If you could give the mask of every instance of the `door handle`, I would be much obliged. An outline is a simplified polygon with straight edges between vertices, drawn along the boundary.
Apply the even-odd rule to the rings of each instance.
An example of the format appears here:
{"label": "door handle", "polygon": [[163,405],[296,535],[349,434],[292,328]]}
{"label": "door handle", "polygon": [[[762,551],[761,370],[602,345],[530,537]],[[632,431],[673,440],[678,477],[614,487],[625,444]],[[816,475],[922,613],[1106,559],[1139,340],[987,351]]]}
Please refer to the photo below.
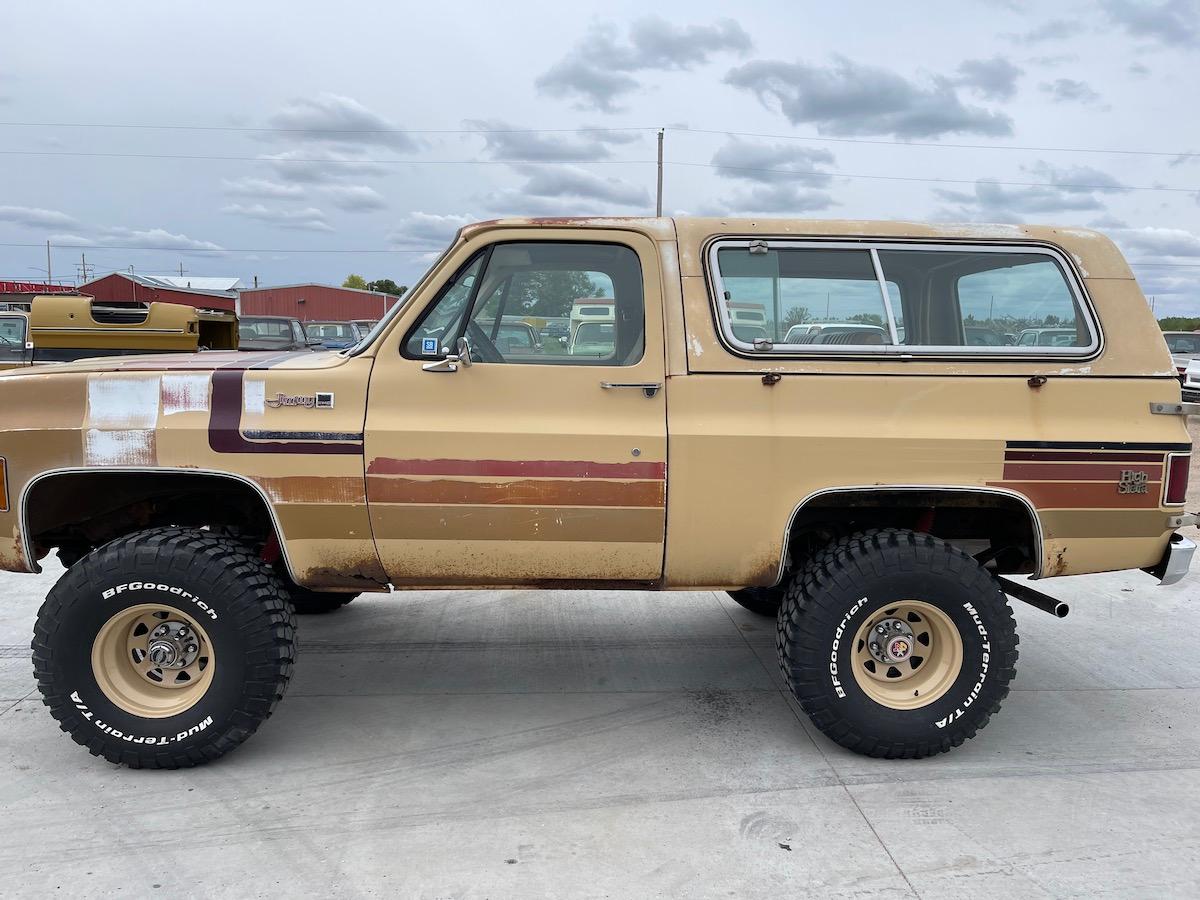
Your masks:
{"label": "door handle", "polygon": [[653,398],[662,387],[662,383],[642,382],[623,383],[611,382],[601,382],[601,387],[606,390],[611,389],[641,389],[647,398]]}

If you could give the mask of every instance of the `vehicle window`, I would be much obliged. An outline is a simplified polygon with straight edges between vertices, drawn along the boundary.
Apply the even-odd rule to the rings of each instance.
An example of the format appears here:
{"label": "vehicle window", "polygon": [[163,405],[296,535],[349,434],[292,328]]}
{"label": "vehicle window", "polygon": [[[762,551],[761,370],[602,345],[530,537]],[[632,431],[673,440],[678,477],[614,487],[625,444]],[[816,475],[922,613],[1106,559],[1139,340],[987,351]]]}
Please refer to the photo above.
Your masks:
{"label": "vehicle window", "polygon": [[333,340],[338,341],[355,339],[354,329],[347,323],[309,323],[305,327],[309,336],[319,338],[323,340]]}
{"label": "vehicle window", "polygon": [[905,325],[904,345],[947,347],[1006,347],[1006,335],[1020,335],[1016,345],[1061,348],[1087,348],[1093,339],[1081,310],[1059,263],[1048,255],[1032,253],[905,249],[877,251],[885,279],[898,286],[898,316]]}
{"label": "vehicle window", "polygon": [[286,320],[281,320],[243,318],[239,324],[239,334],[241,338],[251,340],[272,340],[287,341],[291,339],[291,323]]}
{"label": "vehicle window", "polygon": [[721,248],[716,256],[724,295],[720,301],[728,333],[741,344],[752,344],[756,338],[765,338],[787,349],[795,344],[834,345],[883,345],[891,343],[887,325],[887,313],[869,250],[786,248],[751,253],[749,248]]}
{"label": "vehicle window", "polygon": [[1200,335],[1179,334],[1175,335],[1167,335],[1166,339],[1170,352],[1177,354],[1196,354],[1200,355]]}
{"label": "vehicle window", "polygon": [[[304,344],[306,340],[306,336],[303,330],[303,326],[297,321],[293,320],[291,324],[293,339],[298,343]],[[281,336],[286,340],[286,333]]]}
{"label": "vehicle window", "polygon": [[[616,244],[531,242],[498,244],[470,262],[432,306],[406,341],[405,355],[415,358],[443,357],[462,335],[468,339],[473,361],[485,363],[562,364],[627,366],[640,361],[644,350],[644,299],[640,263],[633,249]],[[546,328],[551,321],[562,323],[566,327]]]}
{"label": "vehicle window", "polygon": [[23,349],[26,340],[25,333],[26,321],[23,316],[14,316],[10,317],[0,317],[0,347],[7,349],[15,347]]}

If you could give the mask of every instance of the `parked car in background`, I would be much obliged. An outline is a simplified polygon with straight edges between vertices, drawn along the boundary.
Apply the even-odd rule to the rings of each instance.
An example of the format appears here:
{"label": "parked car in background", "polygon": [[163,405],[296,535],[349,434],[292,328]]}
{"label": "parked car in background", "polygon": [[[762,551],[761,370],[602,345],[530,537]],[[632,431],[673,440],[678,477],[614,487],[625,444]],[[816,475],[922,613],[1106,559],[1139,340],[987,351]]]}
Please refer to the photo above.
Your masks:
{"label": "parked car in background", "polygon": [[1017,339],[1017,346],[1031,346],[1070,347],[1075,345],[1077,340],[1077,331],[1073,328],[1031,328],[1022,330]]}
{"label": "parked car in background", "polygon": [[976,326],[964,326],[966,342],[968,346],[1007,346],[1012,341],[1003,334],[988,327]]}
{"label": "parked car in background", "polygon": [[1171,354],[1173,363],[1182,383],[1191,362],[1200,359],[1200,331],[1194,332],[1164,332],[1163,336]]}
{"label": "parked car in background", "polygon": [[309,339],[318,341],[321,348],[331,350],[341,350],[353,346],[359,342],[365,333],[353,322],[339,322],[326,321],[322,322],[308,322],[304,324],[304,330]]}
{"label": "parked car in background", "polygon": [[866,343],[890,343],[887,332],[883,327],[869,324],[851,322],[847,323],[808,323],[792,326],[786,334],[783,343],[788,344],[807,344],[838,343],[834,339],[834,335],[874,335],[882,340],[867,340]]}
{"label": "parked car in background", "polygon": [[357,326],[362,334],[364,335],[370,332],[378,322],[378,320],[363,319],[361,320],[350,320],[353,325]]}
{"label": "parked car in background", "polygon": [[1191,361],[1185,371],[1182,388],[1183,400],[1189,402],[1200,402],[1200,357]]}
{"label": "parked car in background", "polygon": [[298,319],[275,316],[252,316],[241,318],[238,325],[239,341],[238,349],[249,351],[284,351],[309,349],[319,345],[319,341],[309,340],[302,325]]}
{"label": "parked car in background", "polygon": [[498,326],[494,319],[479,319],[478,323],[482,331],[502,354],[509,355],[537,354],[543,352],[543,342],[541,336],[535,327],[516,317],[504,316]]}

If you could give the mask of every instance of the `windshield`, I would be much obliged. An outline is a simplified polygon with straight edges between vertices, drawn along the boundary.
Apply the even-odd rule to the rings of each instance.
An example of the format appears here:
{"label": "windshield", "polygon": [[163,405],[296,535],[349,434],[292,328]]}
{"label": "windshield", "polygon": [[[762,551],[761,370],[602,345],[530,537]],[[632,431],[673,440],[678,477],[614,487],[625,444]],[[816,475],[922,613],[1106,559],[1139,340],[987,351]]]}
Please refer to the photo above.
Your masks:
{"label": "windshield", "polygon": [[273,340],[288,341],[292,340],[291,323],[288,319],[264,319],[244,318],[239,321],[239,336],[246,340]]}
{"label": "windshield", "polygon": [[312,338],[318,338],[322,340],[343,341],[351,341],[356,339],[354,328],[348,323],[306,323],[305,330],[307,335]]}
{"label": "windshield", "polygon": [[0,346],[8,347],[19,346],[23,348],[25,340],[25,318],[21,316],[5,316],[0,318]]}
{"label": "windshield", "polygon": [[1178,354],[1195,354],[1200,355],[1200,333],[1195,334],[1171,334],[1165,336],[1168,347],[1171,353]]}

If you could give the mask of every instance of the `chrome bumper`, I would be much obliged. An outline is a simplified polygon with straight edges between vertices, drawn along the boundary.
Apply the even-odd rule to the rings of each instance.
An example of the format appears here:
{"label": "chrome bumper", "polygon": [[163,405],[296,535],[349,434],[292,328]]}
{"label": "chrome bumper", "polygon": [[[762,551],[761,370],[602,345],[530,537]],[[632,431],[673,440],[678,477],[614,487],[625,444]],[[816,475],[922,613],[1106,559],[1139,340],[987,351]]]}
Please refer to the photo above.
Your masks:
{"label": "chrome bumper", "polygon": [[1162,559],[1156,566],[1143,570],[1159,579],[1160,586],[1175,584],[1184,578],[1188,573],[1197,545],[1190,539],[1176,533],[1171,536],[1170,542]]}

